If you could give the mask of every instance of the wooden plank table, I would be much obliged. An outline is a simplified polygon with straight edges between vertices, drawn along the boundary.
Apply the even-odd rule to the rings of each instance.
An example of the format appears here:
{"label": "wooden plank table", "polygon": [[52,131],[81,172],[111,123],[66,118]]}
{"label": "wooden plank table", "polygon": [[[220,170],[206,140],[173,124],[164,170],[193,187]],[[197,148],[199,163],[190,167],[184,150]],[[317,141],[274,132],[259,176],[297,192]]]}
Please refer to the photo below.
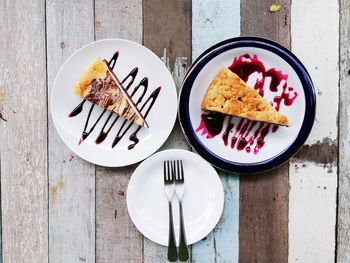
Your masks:
{"label": "wooden plank table", "polygon": [[[159,55],[172,73],[178,89],[190,62],[212,44],[231,37],[253,35],[269,38],[292,50],[304,63],[314,82],[317,95],[317,108],[315,125],[305,146],[289,162],[272,171],[256,175],[241,176],[218,171],[225,191],[225,208],[218,225],[205,239],[191,246],[190,262],[331,262],[350,263],[350,31],[350,0],[279,0],[213,0],[81,0],[77,1],[41,0],[28,1],[2,0],[0,4],[0,73],[0,164],[1,186],[1,223],[0,262],[61,262],[65,263],[84,262],[166,262],[166,249],[144,238],[133,225],[126,209],[125,194],[130,176],[137,165],[114,169],[96,166],[82,160],[71,152],[60,139],[52,123],[49,98],[54,78],[63,62],[77,49],[90,42],[105,38],[125,38],[141,43]],[[177,123],[173,132],[161,149],[174,148],[190,149]],[[269,11],[270,5],[277,2],[282,6],[276,14]]]}

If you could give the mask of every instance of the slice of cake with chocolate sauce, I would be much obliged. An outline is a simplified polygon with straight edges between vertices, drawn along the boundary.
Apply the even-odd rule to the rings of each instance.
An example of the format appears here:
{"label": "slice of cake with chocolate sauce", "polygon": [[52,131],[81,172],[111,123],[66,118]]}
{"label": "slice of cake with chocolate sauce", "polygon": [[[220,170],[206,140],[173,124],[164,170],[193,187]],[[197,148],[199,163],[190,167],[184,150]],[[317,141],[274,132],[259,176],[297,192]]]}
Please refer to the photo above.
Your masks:
{"label": "slice of cake with chocolate sauce", "polygon": [[234,73],[227,68],[222,68],[217,74],[210,84],[207,90],[201,105],[202,110],[213,111],[249,119],[252,120],[265,122],[283,126],[290,126],[287,117],[278,112],[271,104],[258,94],[256,90],[250,87]]}
{"label": "slice of cake with chocolate sauce", "polygon": [[141,126],[148,127],[148,125],[144,118],[127,93],[118,79],[113,72],[108,66],[105,60],[97,58],[87,67],[75,85],[73,91],[81,97],[103,108],[116,113],[120,116],[133,122]]}

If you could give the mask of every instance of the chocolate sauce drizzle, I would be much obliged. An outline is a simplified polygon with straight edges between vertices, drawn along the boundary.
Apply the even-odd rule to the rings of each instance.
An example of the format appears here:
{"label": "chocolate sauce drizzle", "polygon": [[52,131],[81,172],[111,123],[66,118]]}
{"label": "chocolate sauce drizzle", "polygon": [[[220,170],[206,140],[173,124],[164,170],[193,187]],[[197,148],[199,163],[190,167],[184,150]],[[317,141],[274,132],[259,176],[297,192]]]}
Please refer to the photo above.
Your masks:
{"label": "chocolate sauce drizzle", "polygon": [[77,107],[73,109],[73,111],[67,116],[72,117],[74,117],[78,115],[82,111],[84,103],[86,102],[85,98]]}
{"label": "chocolate sauce drizzle", "polygon": [[[114,112],[112,110],[108,116],[95,142],[97,144],[102,143],[106,138],[119,118],[119,114],[115,116],[114,119],[107,129],[105,128],[110,121]],[[106,109],[104,109],[95,122],[87,132],[87,130],[89,125],[91,114],[94,108],[95,104],[92,104],[89,111],[79,143],[80,144],[91,134],[102,117],[106,111]],[[132,99],[138,92],[140,95],[135,104],[137,106],[141,103],[144,98],[148,88],[148,78],[145,76],[133,90],[130,96]],[[140,113],[148,106],[143,117],[146,118],[154,104],[160,92],[161,87],[159,87],[153,91],[153,92],[146,100],[140,108]],[[128,120],[124,120],[115,137],[112,144],[113,149],[124,136],[133,124],[132,119],[128,125],[127,124]],[[125,90],[128,91],[134,82],[138,72],[138,68],[136,66],[121,82]],[[139,141],[137,135],[141,128],[139,125],[136,130],[130,135],[129,140],[133,142],[132,144],[128,146],[129,150],[133,149]],[[86,99],[85,99],[67,116],[74,117],[81,113]],[[112,71],[114,68],[120,52],[117,51],[110,60],[107,64]],[[129,80],[127,85],[123,85],[127,82]],[[141,94],[137,91],[141,90]]]}
{"label": "chocolate sauce drizzle", "polygon": [[[140,110],[142,113],[142,111],[148,103],[150,101],[151,101],[144,115],[144,119],[145,118],[147,117],[161,90],[161,87],[158,87],[157,89],[153,91],[153,92],[150,96],[144,103]],[[137,133],[140,131],[141,127],[140,125],[135,131],[135,132],[130,135],[129,140],[133,141],[134,143],[129,145],[128,148],[130,150],[134,148],[139,141],[139,140],[137,137]]]}

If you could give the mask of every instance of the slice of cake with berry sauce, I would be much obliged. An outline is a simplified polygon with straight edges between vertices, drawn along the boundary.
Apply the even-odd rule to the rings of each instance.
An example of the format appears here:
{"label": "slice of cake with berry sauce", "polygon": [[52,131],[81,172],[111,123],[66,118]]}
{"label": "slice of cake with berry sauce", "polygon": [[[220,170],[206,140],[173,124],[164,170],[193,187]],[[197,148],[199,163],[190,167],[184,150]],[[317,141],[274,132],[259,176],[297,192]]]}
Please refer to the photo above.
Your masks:
{"label": "slice of cake with berry sauce", "polygon": [[260,121],[283,126],[290,126],[287,117],[278,112],[271,104],[258,94],[259,93],[250,87],[234,73],[227,68],[222,68],[217,74],[210,84],[207,90],[201,105],[202,110],[212,111],[240,117],[256,121]]}

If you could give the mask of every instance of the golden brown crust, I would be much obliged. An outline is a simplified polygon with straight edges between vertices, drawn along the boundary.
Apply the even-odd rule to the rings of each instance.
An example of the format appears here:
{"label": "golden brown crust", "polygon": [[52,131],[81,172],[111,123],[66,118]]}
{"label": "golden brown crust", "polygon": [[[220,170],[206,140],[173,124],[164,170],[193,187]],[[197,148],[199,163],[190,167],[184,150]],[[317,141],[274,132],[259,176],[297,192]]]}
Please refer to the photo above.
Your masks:
{"label": "golden brown crust", "polygon": [[290,126],[287,117],[281,114],[264,99],[252,88],[251,88],[234,73],[227,68],[222,68],[217,74],[210,84],[202,102],[201,108],[204,110],[214,111],[245,118],[253,120],[266,122],[284,126]]}
{"label": "golden brown crust", "polygon": [[74,93],[85,99],[90,101],[95,104],[110,111],[112,111],[125,118],[134,122],[139,125],[148,127],[146,122],[134,104],[124,91],[119,89],[113,74],[109,69],[105,61],[99,58],[97,58],[90,64],[77,81],[73,89]]}
{"label": "golden brown crust", "polygon": [[81,97],[86,97],[89,92],[91,88],[91,83],[95,78],[96,80],[96,76],[103,77],[104,77],[108,69],[106,63],[100,58],[96,58],[95,60],[90,63],[90,64],[84,72],[80,77],[76,83],[73,89],[74,93],[80,96]]}

